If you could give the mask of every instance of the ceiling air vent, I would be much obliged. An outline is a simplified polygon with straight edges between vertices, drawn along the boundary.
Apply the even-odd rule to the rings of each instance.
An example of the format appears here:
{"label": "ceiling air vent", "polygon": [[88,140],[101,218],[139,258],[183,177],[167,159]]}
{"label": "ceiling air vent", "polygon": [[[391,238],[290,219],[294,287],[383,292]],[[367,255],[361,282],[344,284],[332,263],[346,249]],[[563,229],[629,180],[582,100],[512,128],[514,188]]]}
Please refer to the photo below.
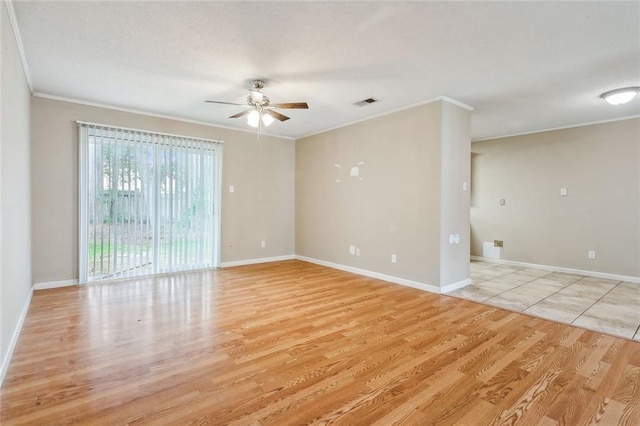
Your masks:
{"label": "ceiling air vent", "polygon": [[377,102],[379,102],[379,100],[374,98],[368,98],[355,103],[354,104],[354,105],[359,106],[364,106]]}

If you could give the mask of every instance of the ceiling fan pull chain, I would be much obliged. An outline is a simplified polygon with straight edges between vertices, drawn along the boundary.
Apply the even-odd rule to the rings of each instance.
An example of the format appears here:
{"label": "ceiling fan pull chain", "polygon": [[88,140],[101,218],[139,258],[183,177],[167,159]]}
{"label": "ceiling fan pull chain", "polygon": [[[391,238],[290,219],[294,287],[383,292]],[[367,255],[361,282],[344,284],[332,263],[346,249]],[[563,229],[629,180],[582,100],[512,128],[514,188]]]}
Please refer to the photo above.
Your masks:
{"label": "ceiling fan pull chain", "polygon": [[257,137],[257,142],[259,145],[260,140],[260,136],[262,127],[262,121],[261,118],[258,122]]}

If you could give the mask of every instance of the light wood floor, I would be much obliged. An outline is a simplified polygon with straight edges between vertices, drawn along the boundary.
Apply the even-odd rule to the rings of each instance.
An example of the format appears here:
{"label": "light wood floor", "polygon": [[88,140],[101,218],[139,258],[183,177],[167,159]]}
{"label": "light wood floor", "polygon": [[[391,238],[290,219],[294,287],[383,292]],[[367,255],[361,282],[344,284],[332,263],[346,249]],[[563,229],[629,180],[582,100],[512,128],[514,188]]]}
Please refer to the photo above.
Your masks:
{"label": "light wood floor", "polygon": [[1,424],[265,424],[282,425],[312,423],[365,424],[543,424],[640,424],[640,343],[466,301],[428,293],[298,261],[276,263],[120,283],[36,291],[1,392]]}

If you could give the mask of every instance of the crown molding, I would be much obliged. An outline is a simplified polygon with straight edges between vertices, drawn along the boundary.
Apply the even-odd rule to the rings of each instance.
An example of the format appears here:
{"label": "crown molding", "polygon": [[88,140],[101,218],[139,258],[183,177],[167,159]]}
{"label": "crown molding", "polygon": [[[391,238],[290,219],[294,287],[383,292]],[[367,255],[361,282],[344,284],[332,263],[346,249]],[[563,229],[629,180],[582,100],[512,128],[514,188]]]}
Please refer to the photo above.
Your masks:
{"label": "crown molding", "polygon": [[[202,121],[188,119],[183,117],[174,116],[154,113],[146,111],[129,108],[119,107],[111,105],[100,103],[53,95],[36,92],[32,94],[35,97],[52,100],[72,103],[94,107],[129,113],[142,115],[156,118],[160,118],[201,125],[209,127],[236,131],[241,132],[255,134],[255,130],[244,129],[228,126],[220,125]],[[285,136],[262,132],[260,135],[290,140],[294,140],[296,138]]]}
{"label": "crown molding", "polygon": [[34,93],[32,81],[28,65],[20,31],[19,29],[15,12],[13,5],[13,0],[4,0],[5,5],[17,47],[25,76],[30,93],[32,94]]}
{"label": "crown molding", "polygon": [[353,125],[390,115],[407,110],[419,107],[425,105],[441,101],[450,103],[473,112],[474,108],[463,103],[455,100],[446,96],[438,96],[440,97],[433,98],[404,106],[377,114],[353,121],[327,129],[300,136],[295,138],[297,140],[321,134]]}
{"label": "crown molding", "polygon": [[578,124],[564,126],[531,131],[501,136],[490,137],[486,138],[478,139],[472,139],[472,143],[506,138],[529,135],[534,134],[554,131],[575,128],[587,126],[627,120],[633,119],[640,118],[640,115],[632,115],[618,118],[589,122]]}

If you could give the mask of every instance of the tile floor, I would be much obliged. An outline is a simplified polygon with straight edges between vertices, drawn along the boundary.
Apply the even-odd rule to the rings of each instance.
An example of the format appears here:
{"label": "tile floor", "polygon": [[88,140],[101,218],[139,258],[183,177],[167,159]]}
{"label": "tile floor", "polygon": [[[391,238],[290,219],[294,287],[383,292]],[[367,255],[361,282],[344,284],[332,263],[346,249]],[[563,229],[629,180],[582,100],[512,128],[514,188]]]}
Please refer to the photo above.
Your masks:
{"label": "tile floor", "polygon": [[597,331],[640,341],[640,284],[598,278],[481,262],[471,261],[471,271],[472,285],[453,292],[449,295],[532,315]]}

